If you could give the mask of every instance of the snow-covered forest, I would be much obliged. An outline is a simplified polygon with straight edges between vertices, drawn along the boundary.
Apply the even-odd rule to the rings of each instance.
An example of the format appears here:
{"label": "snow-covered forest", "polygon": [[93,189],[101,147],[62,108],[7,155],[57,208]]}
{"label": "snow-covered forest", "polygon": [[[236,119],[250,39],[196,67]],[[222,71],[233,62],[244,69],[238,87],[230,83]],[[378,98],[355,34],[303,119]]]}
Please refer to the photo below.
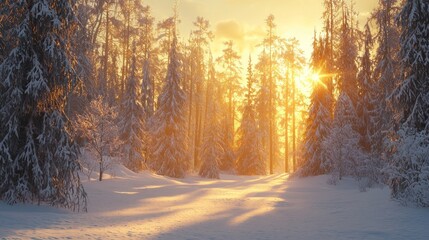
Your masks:
{"label": "snow-covered forest", "polygon": [[[0,4],[0,215],[14,219],[11,208],[28,208],[27,204],[50,205],[76,211],[91,212],[91,206],[113,195],[105,193],[111,186],[116,193],[130,192],[145,199],[154,195],[146,196],[143,184],[165,186],[170,192],[162,191],[169,196],[185,194],[171,186],[182,186],[190,191],[204,187],[203,181],[214,188],[231,189],[231,198],[246,199],[237,187],[253,181],[268,192],[285,185],[283,196],[304,201],[304,197],[288,193],[286,186],[296,189],[312,189],[314,199],[319,195],[326,201],[329,196],[319,189],[330,188],[334,198],[341,198],[341,192],[335,186],[344,186],[348,195],[352,184],[357,192],[375,191],[380,195],[363,193],[354,197],[365,200],[365,194],[373,201],[390,209],[417,207],[415,213],[429,216],[425,208],[429,206],[429,0],[380,0],[363,24],[352,0],[321,0],[324,10],[320,14],[323,28],[314,31],[311,57],[306,55],[301,43],[292,35],[284,36],[274,15],[268,15],[263,23],[263,35],[247,57],[232,39],[224,42],[223,49],[217,52],[213,50],[213,29],[208,19],[199,16],[193,23],[183,23],[176,3],[167,19],[156,19],[150,6],[139,0],[2,0]],[[120,188],[128,185],[114,182],[115,176],[139,187],[136,191]],[[267,195],[266,204],[283,208],[289,206]],[[193,24],[191,33],[179,32],[179,24]],[[14,237],[12,233],[3,228],[0,219],[0,237]],[[378,188],[385,186],[390,192],[387,198],[378,197],[387,192]],[[414,237],[423,236],[425,229],[420,228]],[[227,196],[207,195],[222,201]],[[104,196],[91,196],[91,192],[103,192]],[[206,199],[197,203],[203,207],[209,204]],[[241,239],[246,236],[233,233],[234,239]],[[128,197],[124,204],[139,200]],[[121,210],[119,197],[114,206]],[[329,240],[337,234],[321,236]],[[356,234],[357,239],[372,236]],[[283,234],[269,236],[276,240]],[[195,235],[197,240],[208,235]],[[318,205],[306,202],[306,207]],[[272,216],[281,222],[279,214]],[[8,222],[9,229],[17,225]],[[395,235],[383,235],[391,240]],[[245,207],[258,209],[252,204]],[[232,206],[243,207],[234,202]]]}

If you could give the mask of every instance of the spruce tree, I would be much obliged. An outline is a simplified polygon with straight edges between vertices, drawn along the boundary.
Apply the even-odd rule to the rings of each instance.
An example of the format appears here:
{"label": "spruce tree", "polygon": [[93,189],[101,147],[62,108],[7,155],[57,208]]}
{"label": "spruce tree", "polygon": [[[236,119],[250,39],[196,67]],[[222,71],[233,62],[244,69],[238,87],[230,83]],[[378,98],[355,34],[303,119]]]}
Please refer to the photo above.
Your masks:
{"label": "spruce tree", "polygon": [[376,96],[376,103],[374,114],[374,130],[372,146],[372,152],[379,158],[385,158],[387,150],[388,134],[393,130],[395,123],[394,119],[395,111],[390,99],[392,93],[398,82],[400,66],[398,57],[399,47],[399,28],[394,21],[398,13],[397,0],[379,0],[379,4],[371,16],[375,20],[377,32],[375,33],[377,49],[374,61],[373,78],[375,83],[374,88],[377,89]]}
{"label": "spruce tree", "polygon": [[1,93],[1,123],[6,129],[0,134],[0,173],[3,179],[0,185],[0,198],[11,204],[18,202],[34,201],[43,202],[78,210],[82,207],[86,210],[86,194],[81,184],[78,173],[80,166],[77,160],[79,151],[70,134],[70,124],[64,112],[64,105],[76,78],[75,69],[75,60],[70,48],[70,41],[73,35],[76,24],[76,19],[74,13],[74,1],[58,0],[52,1],[35,0],[31,1],[16,1],[11,3],[16,12],[16,17],[19,22],[12,31],[17,41],[15,47],[4,60],[0,66],[0,83],[4,89]]}
{"label": "spruce tree", "polygon": [[[323,143],[330,133],[332,119],[331,114],[331,110],[332,97],[327,85],[328,78],[322,78],[317,82],[316,82],[312,92],[309,113],[306,123],[306,128],[303,149],[303,154],[305,161],[299,173],[302,176],[307,176],[320,175],[327,172],[326,165],[327,159],[326,152]],[[327,59],[325,46],[325,41],[321,38],[318,42],[315,36],[313,47],[314,48],[312,58],[312,66],[315,71],[319,71],[322,76],[326,70],[326,59]]]}
{"label": "spruce tree", "polygon": [[151,60],[150,55],[144,60],[143,67],[143,76],[141,93],[142,105],[144,112],[145,116],[145,120],[147,121],[153,116],[154,112],[154,84],[153,77],[151,71],[150,62]]}
{"label": "spruce tree", "polygon": [[[400,41],[401,50],[400,52],[402,80],[394,92],[393,97],[395,103],[399,108],[402,114],[401,122],[401,126],[396,143],[396,151],[391,162],[389,164],[389,184],[391,188],[393,197],[400,200],[405,203],[411,202],[419,206],[429,207],[429,160],[425,151],[429,146],[428,136],[429,116],[429,62],[428,58],[429,54],[429,2],[425,0],[407,0],[405,3],[398,17],[398,22],[402,30]],[[417,152],[407,152],[410,154],[403,154],[408,151],[405,149],[413,149]]]}
{"label": "spruce tree", "polygon": [[372,75],[372,71],[371,48],[373,44],[372,37],[368,23],[365,27],[365,32],[364,53],[361,59],[361,66],[360,71],[358,75],[358,85],[359,89],[358,96],[357,110],[360,121],[360,125],[361,143],[362,147],[369,153],[374,143],[373,138],[375,124],[374,122],[375,107],[377,103],[375,101],[376,91],[375,86]]}
{"label": "spruce tree", "polygon": [[332,174],[331,183],[335,183],[339,180],[341,180],[343,176],[357,176],[357,170],[359,165],[363,162],[365,157],[359,145],[360,137],[359,133],[354,129],[357,119],[356,111],[350,98],[345,92],[340,94],[336,103],[334,119],[330,133],[324,142],[322,147],[326,149],[326,155],[327,159],[325,167]]}
{"label": "spruce tree", "polygon": [[169,55],[169,61],[167,73],[165,80],[165,84],[158,99],[158,108],[154,116],[154,121],[155,127],[152,134],[153,147],[152,152],[152,166],[158,174],[173,177],[180,178],[184,177],[189,167],[189,155],[187,151],[186,128],[186,95],[180,84],[181,79],[180,66],[177,49],[177,37],[174,35]]}
{"label": "spruce tree", "polygon": [[[124,100],[122,104],[122,111],[120,125],[119,123],[120,128],[119,132],[124,145],[123,144],[124,157],[126,158],[125,165],[131,170],[136,172],[143,169],[144,165],[144,153],[146,136],[144,131],[145,127],[144,118],[144,110],[140,102],[140,96],[138,93],[138,86],[136,72],[136,57],[134,53],[131,62],[130,71]],[[133,52],[136,50],[134,43]]]}
{"label": "spruce tree", "polygon": [[223,50],[223,55],[217,60],[223,68],[222,74],[224,78],[225,92],[225,97],[227,100],[228,105],[224,112],[224,118],[222,121],[222,135],[223,141],[224,155],[221,159],[221,169],[226,171],[230,171],[234,169],[235,156],[233,151],[235,130],[236,101],[236,97],[240,91],[240,83],[239,85],[240,77],[240,57],[236,51],[233,47],[234,45],[233,41],[225,42],[225,47]]}
{"label": "spruce tree", "polygon": [[141,94],[141,100],[142,106],[144,110],[145,119],[145,123],[148,124],[150,119],[153,115],[155,110],[155,101],[154,97],[155,93],[155,76],[156,71],[154,71],[156,59],[155,55],[154,44],[155,39],[154,34],[154,19],[151,14],[151,10],[149,6],[145,6],[143,9],[143,15],[139,22],[141,26],[143,36],[140,43],[143,47],[143,74]]}
{"label": "spruce tree", "polygon": [[356,107],[358,97],[357,74],[357,68],[356,64],[357,54],[357,39],[355,38],[354,29],[351,28],[351,18],[348,13],[347,7],[343,5],[343,15],[341,29],[339,48],[339,54],[337,66],[338,70],[338,87],[340,92],[343,92],[348,95],[348,96],[352,102],[354,107]]}
{"label": "spruce tree", "polygon": [[378,141],[379,135],[378,122],[378,111],[377,107],[379,103],[377,98],[379,93],[378,85],[374,82],[373,73],[373,66],[371,56],[371,50],[373,43],[373,41],[369,25],[365,25],[365,31],[364,52],[361,61],[360,71],[358,75],[358,86],[359,90],[358,95],[357,112],[359,123],[360,146],[367,156],[364,161],[358,165],[357,174],[359,178],[366,178],[366,184],[362,181],[361,183],[367,186],[361,185],[362,188],[369,187],[375,183],[380,182],[381,170],[383,168],[383,164],[379,156],[380,142]]}
{"label": "spruce tree", "polygon": [[241,124],[238,130],[238,134],[239,138],[238,143],[236,169],[238,174],[243,175],[264,175],[266,170],[264,154],[261,138],[261,136],[256,119],[256,113],[254,103],[254,81],[255,81],[252,70],[251,58],[249,58],[248,74],[247,79],[247,97],[242,118]]}
{"label": "spruce tree", "polygon": [[270,126],[269,115],[269,80],[267,75],[269,58],[267,54],[263,51],[259,56],[258,61],[255,66],[255,78],[258,78],[260,87],[257,92],[255,102],[257,122],[261,133],[261,139],[265,156],[265,158],[268,162],[269,156],[269,143],[270,139],[269,130]]}
{"label": "spruce tree", "polygon": [[218,98],[220,97],[217,81],[215,79],[215,71],[213,65],[209,72],[210,77],[208,85],[207,100],[208,109],[206,119],[205,129],[203,138],[201,156],[202,164],[199,171],[199,175],[203,177],[219,179],[220,161],[223,153],[221,133],[220,110],[220,106],[218,102]]}

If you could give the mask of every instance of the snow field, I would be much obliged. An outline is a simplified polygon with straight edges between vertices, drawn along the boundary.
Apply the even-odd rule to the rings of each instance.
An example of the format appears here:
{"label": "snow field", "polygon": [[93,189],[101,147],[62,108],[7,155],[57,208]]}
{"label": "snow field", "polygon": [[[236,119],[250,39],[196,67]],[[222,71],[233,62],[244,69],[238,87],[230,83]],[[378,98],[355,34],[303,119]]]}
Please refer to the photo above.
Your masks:
{"label": "snow field", "polygon": [[220,239],[426,239],[429,235],[429,209],[406,208],[390,200],[388,189],[372,189],[365,193],[359,192],[358,188],[353,180],[347,179],[334,186],[326,184],[329,176],[313,177],[302,179],[289,179],[285,174],[259,177],[245,177],[229,175],[221,175],[221,180],[209,180],[194,176],[179,180],[171,179],[145,172],[136,174],[121,166],[116,166],[114,170],[116,177],[100,182],[95,181],[83,182],[89,197],[88,213],[75,213],[47,206],[20,205],[10,206],[0,202],[0,239]]}

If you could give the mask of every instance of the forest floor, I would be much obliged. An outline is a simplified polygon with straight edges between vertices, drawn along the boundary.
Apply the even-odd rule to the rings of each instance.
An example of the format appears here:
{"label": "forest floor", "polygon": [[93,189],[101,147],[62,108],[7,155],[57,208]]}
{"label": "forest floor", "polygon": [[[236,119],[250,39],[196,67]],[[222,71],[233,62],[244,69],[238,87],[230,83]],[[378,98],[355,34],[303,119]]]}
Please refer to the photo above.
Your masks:
{"label": "forest floor", "polygon": [[0,239],[167,239],[177,240],[186,239],[233,239],[371,239],[429,239],[429,209],[420,209],[401,206],[390,199],[388,188],[375,188],[365,192],[360,192],[355,181],[347,179],[334,186],[327,184],[328,176],[324,176],[301,179],[289,179],[285,174],[260,177],[247,177],[228,175],[222,175],[220,180],[208,180],[193,176],[180,180],[172,179],[147,173],[135,174],[122,167],[116,167],[115,177],[101,181],[85,181],[84,185],[89,197],[88,213],[77,213],[52,207],[21,204],[10,206],[0,202]]}

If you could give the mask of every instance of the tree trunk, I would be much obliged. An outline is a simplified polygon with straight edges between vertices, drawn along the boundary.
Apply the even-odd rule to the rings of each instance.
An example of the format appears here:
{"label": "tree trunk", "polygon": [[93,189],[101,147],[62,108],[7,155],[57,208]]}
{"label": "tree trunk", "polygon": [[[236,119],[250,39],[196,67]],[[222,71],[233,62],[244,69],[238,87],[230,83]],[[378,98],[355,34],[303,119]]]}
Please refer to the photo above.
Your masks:
{"label": "tree trunk", "polygon": [[99,167],[99,181],[102,181],[103,173],[103,160],[102,153],[101,153],[99,165],[100,169]]}
{"label": "tree trunk", "polygon": [[269,60],[269,111],[269,142],[270,140],[269,147],[270,147],[269,152],[269,158],[270,164],[269,162],[270,168],[270,174],[274,174],[273,163],[274,158],[273,139],[273,135],[274,131],[273,130],[274,126],[273,119],[273,87],[272,66],[272,29],[270,26],[269,39],[270,44],[269,49],[269,55],[270,53]]}
{"label": "tree trunk", "polygon": [[292,131],[293,157],[293,171],[295,172],[297,169],[296,150],[296,106],[296,84],[294,71],[293,69],[292,82]]}
{"label": "tree trunk", "polygon": [[288,173],[289,171],[289,157],[288,159],[289,151],[289,132],[288,130],[289,124],[288,120],[289,116],[289,111],[288,107],[289,103],[288,104],[289,98],[289,74],[288,72],[285,81],[286,81],[285,88],[285,118],[284,122],[285,134],[285,158],[285,173]]}
{"label": "tree trunk", "polygon": [[109,43],[109,28],[110,24],[109,17],[109,2],[107,2],[106,11],[106,28],[105,43],[104,70],[104,78],[102,83],[101,84],[101,91],[105,93],[107,91],[108,73],[108,69]]}

